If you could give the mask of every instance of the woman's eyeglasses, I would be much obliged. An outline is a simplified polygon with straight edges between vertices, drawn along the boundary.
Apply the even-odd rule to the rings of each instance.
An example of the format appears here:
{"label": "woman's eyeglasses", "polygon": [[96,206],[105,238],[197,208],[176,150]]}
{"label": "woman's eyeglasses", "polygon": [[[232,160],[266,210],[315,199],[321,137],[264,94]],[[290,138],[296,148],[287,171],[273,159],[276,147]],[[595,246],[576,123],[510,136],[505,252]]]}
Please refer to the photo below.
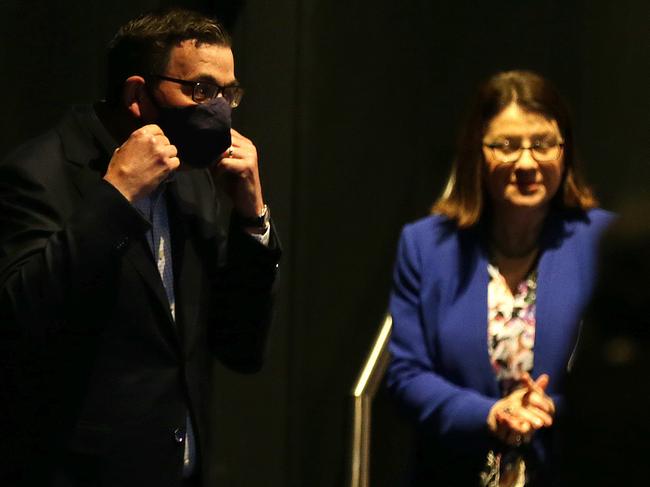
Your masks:
{"label": "woman's eyeglasses", "polygon": [[548,162],[552,162],[558,160],[562,153],[564,142],[554,138],[534,140],[524,147],[522,138],[514,137],[483,144],[486,147],[490,149],[493,155],[498,161],[506,163],[512,163],[517,161],[522,155],[524,150],[529,150],[534,160],[541,163]]}

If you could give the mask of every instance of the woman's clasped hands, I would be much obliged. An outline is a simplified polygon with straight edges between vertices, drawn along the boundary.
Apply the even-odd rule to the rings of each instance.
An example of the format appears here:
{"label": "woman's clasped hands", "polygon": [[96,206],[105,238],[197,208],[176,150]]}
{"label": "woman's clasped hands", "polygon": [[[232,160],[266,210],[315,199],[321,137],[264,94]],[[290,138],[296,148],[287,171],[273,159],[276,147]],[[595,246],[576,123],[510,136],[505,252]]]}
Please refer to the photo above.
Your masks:
{"label": "woman's clasped hands", "polygon": [[487,423],[490,430],[495,436],[508,445],[515,446],[530,442],[535,431],[552,425],[555,412],[555,406],[553,401],[545,392],[549,382],[549,375],[541,374],[535,382],[528,373],[524,373],[520,380],[520,387],[495,403],[488,414]]}

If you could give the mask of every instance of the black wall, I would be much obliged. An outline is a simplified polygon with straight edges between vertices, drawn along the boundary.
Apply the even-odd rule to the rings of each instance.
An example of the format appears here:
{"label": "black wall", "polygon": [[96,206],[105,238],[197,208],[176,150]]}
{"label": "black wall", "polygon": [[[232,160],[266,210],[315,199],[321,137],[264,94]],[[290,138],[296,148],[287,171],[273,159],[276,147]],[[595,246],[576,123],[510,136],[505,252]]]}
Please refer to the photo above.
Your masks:
{"label": "black wall", "polygon": [[[520,67],[538,70],[555,81],[574,109],[579,145],[589,175],[606,207],[617,209],[629,200],[648,193],[648,127],[646,3],[642,0],[604,1],[518,0],[433,2],[426,0],[350,0],[344,3],[325,0],[229,1],[175,2],[182,5],[220,13],[233,28],[237,74],[248,91],[235,119],[237,128],[257,142],[265,193],[281,232],[285,250],[277,320],[265,370],[256,376],[237,376],[222,370],[214,392],[222,398],[222,407],[215,415],[220,440],[214,475],[218,486],[344,486],[349,422],[349,391],[386,306],[393,255],[400,226],[423,215],[440,191],[453,153],[455,134],[469,96],[478,81],[497,70]],[[140,11],[173,2],[27,2],[0,0],[0,57],[3,110],[0,141],[3,153],[52,124],[69,104],[102,97],[104,47],[119,25]],[[402,430],[389,407],[378,407],[381,441],[374,485],[387,485],[400,467],[392,461]]]}

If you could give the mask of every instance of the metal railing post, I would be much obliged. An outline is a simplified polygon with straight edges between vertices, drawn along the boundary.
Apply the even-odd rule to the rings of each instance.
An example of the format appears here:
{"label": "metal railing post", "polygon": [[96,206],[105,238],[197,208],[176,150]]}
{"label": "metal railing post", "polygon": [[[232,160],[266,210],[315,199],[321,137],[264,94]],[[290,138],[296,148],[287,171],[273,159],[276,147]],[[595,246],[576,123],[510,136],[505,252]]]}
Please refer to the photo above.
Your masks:
{"label": "metal railing post", "polygon": [[353,404],[353,415],[352,434],[350,454],[350,480],[349,487],[369,487],[370,447],[371,423],[371,411],[372,401],[380,385],[389,362],[388,343],[392,327],[392,317],[388,314],[383,322],[352,390]]}

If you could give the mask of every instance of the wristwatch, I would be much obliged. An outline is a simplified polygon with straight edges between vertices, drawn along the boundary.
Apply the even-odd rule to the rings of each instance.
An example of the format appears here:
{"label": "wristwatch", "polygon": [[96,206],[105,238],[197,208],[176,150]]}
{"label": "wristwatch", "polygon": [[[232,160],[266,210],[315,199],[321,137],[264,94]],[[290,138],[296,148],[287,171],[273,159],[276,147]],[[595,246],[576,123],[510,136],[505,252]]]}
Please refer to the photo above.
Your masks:
{"label": "wristwatch", "polygon": [[264,205],[263,209],[261,214],[255,217],[244,217],[235,212],[236,219],[239,225],[247,229],[253,229],[266,230],[270,222],[270,210],[268,206]]}

